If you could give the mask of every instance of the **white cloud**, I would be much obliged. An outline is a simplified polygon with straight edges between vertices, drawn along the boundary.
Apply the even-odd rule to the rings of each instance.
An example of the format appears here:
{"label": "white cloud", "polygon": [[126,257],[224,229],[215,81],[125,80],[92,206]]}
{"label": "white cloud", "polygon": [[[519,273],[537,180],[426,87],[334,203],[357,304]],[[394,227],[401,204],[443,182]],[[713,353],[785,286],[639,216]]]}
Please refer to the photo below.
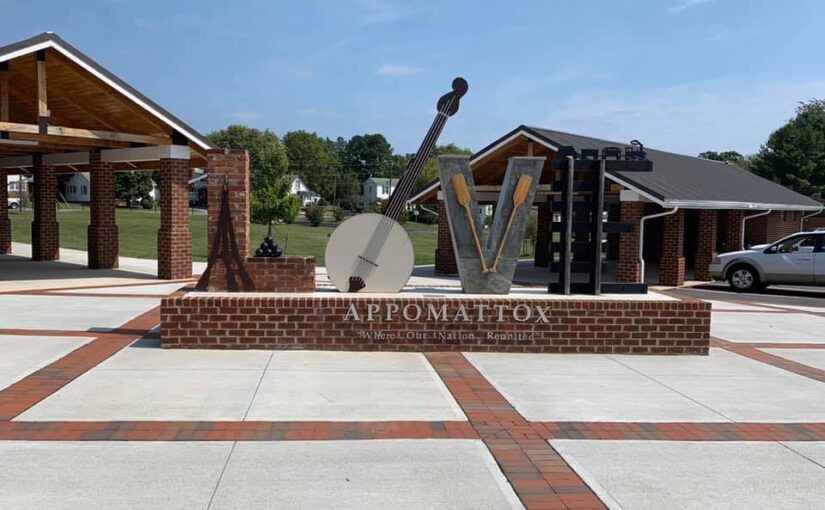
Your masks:
{"label": "white cloud", "polygon": [[263,114],[259,112],[255,111],[236,111],[225,114],[225,116],[232,119],[239,121],[243,121],[248,122],[263,119]]}
{"label": "white cloud", "polygon": [[761,83],[735,78],[686,83],[663,88],[637,91],[596,90],[576,93],[561,100],[557,98],[541,107],[546,113],[538,116],[527,113],[527,118],[520,122],[623,142],[636,137],[651,147],[694,155],[709,149],[732,149],[746,154],[756,152],[769,135],[791,117],[798,102],[822,95],[825,85],[825,80],[796,81],[792,80]]}
{"label": "white cloud", "polygon": [[668,9],[671,14],[677,14],[694,7],[714,2],[717,0],[680,0],[678,3],[672,6]]}
{"label": "white cloud", "polygon": [[360,20],[365,24],[377,24],[394,22],[404,18],[410,15],[412,11],[409,7],[401,4],[385,0],[355,0],[354,4],[364,12]]}
{"label": "white cloud", "polygon": [[408,65],[383,65],[376,69],[376,73],[380,75],[393,76],[409,76],[418,74],[424,71],[419,67]]}

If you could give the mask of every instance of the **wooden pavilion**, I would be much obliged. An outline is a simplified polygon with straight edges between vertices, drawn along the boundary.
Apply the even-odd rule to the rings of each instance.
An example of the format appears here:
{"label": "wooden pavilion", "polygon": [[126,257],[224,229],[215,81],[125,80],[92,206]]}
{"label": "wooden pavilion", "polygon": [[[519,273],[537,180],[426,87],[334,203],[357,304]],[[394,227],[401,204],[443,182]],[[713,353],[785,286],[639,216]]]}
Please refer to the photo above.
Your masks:
{"label": "wooden pavilion", "polygon": [[245,155],[217,149],[202,135],[53,33],[49,32],[0,48],[0,184],[0,253],[11,252],[11,231],[7,208],[7,174],[27,172],[34,177],[34,220],[32,224],[32,259],[38,261],[58,260],[59,254],[59,227],[57,219],[57,173],[89,172],[91,184],[91,217],[88,229],[88,268],[113,268],[118,266],[118,228],[115,221],[115,172],[130,170],[159,170],[161,227],[158,233],[158,277],[169,279],[191,278],[191,236],[188,213],[188,181],[193,167],[228,170],[242,179],[248,179],[248,160]]}

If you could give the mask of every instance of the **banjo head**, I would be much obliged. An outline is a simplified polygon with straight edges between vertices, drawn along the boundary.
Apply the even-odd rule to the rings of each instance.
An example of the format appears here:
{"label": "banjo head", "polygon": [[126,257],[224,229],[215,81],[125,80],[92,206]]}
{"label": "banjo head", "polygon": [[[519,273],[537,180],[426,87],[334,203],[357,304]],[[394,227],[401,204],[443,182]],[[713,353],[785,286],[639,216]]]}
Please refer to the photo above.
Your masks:
{"label": "banjo head", "polygon": [[350,279],[364,263],[359,257],[369,251],[368,246],[378,228],[386,232],[386,239],[381,250],[374,250],[377,254],[372,261],[375,265],[365,280],[366,286],[359,292],[380,293],[398,293],[408,281],[414,266],[414,253],[411,241],[405,229],[399,224],[383,215],[372,213],[355,215],[342,223],[333,231],[326,248],[325,257],[328,276],[337,289],[342,292],[348,292]]}

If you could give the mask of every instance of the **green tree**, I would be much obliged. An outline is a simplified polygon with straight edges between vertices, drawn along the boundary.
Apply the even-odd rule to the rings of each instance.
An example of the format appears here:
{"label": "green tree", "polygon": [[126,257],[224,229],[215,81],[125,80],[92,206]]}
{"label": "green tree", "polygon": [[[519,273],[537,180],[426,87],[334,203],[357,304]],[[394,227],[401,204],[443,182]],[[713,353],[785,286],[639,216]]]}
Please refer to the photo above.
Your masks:
{"label": "green tree", "polygon": [[268,130],[261,130],[241,125],[231,125],[224,129],[212,132],[208,136],[212,142],[222,148],[239,149],[245,149],[249,152],[251,188],[255,190],[273,186],[288,174],[288,160],[286,150],[275,133]]}
{"label": "green tree", "polygon": [[814,99],[807,102],[801,102],[796,111],[796,115],[783,126],[771,134],[753,162],[753,171],[759,175],[789,187],[814,195],[825,195],[825,100]]}
{"label": "green tree", "polygon": [[115,191],[116,197],[127,200],[130,208],[133,202],[139,202],[146,198],[150,197],[153,188],[153,184],[151,174],[147,172],[135,171],[129,171],[125,172],[116,172],[116,187]]}
{"label": "green tree", "polygon": [[458,154],[469,155],[473,153],[470,149],[457,146],[454,142],[443,145],[438,145],[433,149],[432,154],[425,165],[419,178],[414,187],[413,194],[420,192],[429,184],[438,178],[437,160],[437,156],[451,154]]}
{"label": "green tree", "polygon": [[335,197],[335,187],[341,168],[341,161],[336,153],[327,140],[320,138],[317,134],[300,130],[286,133],[283,138],[283,144],[286,149],[291,173],[302,177],[309,188],[318,193],[326,200],[331,202]]}
{"label": "green tree", "polygon": [[232,125],[226,128],[209,134],[210,141],[223,148],[245,149],[249,152],[250,162],[250,176],[251,192],[250,197],[252,221],[265,224],[271,221],[279,221],[291,222],[299,212],[300,206],[297,197],[290,195],[290,180],[288,176],[288,162],[286,149],[275,134],[268,130],[260,130],[240,125]]}
{"label": "green tree", "polygon": [[356,209],[361,196],[361,184],[354,172],[343,172],[337,182],[336,187],[336,205],[348,210],[352,211]]}
{"label": "green tree", "polygon": [[711,160],[720,161],[737,162],[745,159],[745,157],[741,154],[739,152],[730,150],[731,151],[716,152],[718,151],[706,151],[699,154],[699,157],[702,158]]}
{"label": "green tree", "polygon": [[380,134],[366,134],[353,136],[347,143],[343,153],[343,164],[347,171],[354,173],[359,183],[371,176],[382,177],[389,177],[392,170],[399,162],[393,160],[393,151],[391,146],[384,136]]}

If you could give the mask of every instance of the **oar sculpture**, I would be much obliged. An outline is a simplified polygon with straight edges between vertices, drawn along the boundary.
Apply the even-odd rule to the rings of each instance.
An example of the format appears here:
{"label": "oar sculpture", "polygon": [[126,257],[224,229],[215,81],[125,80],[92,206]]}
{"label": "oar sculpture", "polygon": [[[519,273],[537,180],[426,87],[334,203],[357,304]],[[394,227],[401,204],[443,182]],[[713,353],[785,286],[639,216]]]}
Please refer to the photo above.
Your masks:
{"label": "oar sculpture", "polygon": [[491,271],[487,266],[485,258],[474,222],[474,216],[470,208],[470,194],[463,174],[454,174],[451,179],[455,194],[459,203],[464,209],[468,218],[480,261],[481,261],[482,273],[487,273]]}
{"label": "oar sculpture", "polygon": [[494,263],[490,271],[497,272],[497,266],[501,257],[502,252],[505,245],[516,214],[521,205],[525,202],[530,190],[532,182],[532,177],[523,173],[520,177],[513,195],[513,206],[505,232],[500,243]]}

